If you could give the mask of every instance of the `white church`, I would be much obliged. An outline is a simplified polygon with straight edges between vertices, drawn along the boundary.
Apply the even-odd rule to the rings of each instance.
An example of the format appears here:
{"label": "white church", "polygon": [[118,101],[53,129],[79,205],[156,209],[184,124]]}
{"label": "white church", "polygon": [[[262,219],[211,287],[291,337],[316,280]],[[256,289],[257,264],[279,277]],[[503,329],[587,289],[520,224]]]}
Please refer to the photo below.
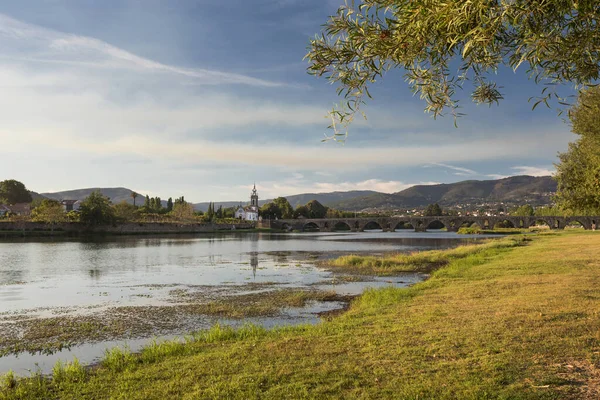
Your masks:
{"label": "white church", "polygon": [[259,215],[258,196],[255,184],[254,185],[250,198],[251,201],[249,206],[243,207],[241,205],[235,213],[235,218],[247,221],[259,221]]}

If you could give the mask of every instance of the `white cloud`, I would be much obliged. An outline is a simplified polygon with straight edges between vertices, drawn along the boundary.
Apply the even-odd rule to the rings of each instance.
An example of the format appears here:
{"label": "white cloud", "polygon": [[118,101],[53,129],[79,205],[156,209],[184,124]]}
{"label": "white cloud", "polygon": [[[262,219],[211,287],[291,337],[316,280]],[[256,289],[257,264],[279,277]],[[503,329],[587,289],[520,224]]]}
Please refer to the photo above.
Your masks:
{"label": "white cloud", "polygon": [[510,175],[492,174],[487,174],[486,177],[489,177],[493,179],[503,179],[509,177]]}
{"label": "white cloud", "polygon": [[441,163],[431,163],[426,165],[425,166],[425,167],[436,166],[447,168],[456,171],[454,174],[460,176],[478,175],[479,174],[475,171],[467,168],[459,167],[447,164]]}
{"label": "white cloud", "polygon": [[511,168],[511,169],[515,171],[514,175],[519,175],[542,176],[548,176],[556,174],[556,169],[551,169],[547,167],[531,166],[516,166]]}
{"label": "white cloud", "polygon": [[137,135],[124,136],[108,140],[102,137],[93,137],[87,138],[74,135],[67,135],[50,127],[33,131],[21,130],[18,136],[0,129],[0,135],[4,145],[0,151],[10,151],[14,147],[25,142],[30,149],[46,150],[54,148],[93,155],[130,156],[140,156],[157,160],[169,160],[173,162],[211,162],[225,164],[236,164],[262,166],[298,171],[340,171],[361,169],[378,166],[409,166],[420,165],[426,155],[435,154],[436,159],[451,162],[506,159],[508,154],[513,157],[528,155],[530,146],[521,146],[516,149],[510,143],[500,140],[483,140],[465,145],[458,144],[425,146],[407,146],[367,148],[363,149],[346,147],[317,145],[313,146],[263,145],[255,145],[251,143],[230,144],[203,140],[173,140]]}
{"label": "white cloud", "polygon": [[97,39],[89,37],[70,34],[48,29],[20,21],[0,13],[0,42],[3,46],[3,57],[21,61],[57,63],[61,63],[108,69],[130,69],[150,73],[165,73],[182,76],[193,79],[193,83],[210,85],[221,84],[239,84],[268,87],[287,86],[282,83],[255,78],[244,75],[213,70],[193,68],[185,68],[162,63],[140,56]]}

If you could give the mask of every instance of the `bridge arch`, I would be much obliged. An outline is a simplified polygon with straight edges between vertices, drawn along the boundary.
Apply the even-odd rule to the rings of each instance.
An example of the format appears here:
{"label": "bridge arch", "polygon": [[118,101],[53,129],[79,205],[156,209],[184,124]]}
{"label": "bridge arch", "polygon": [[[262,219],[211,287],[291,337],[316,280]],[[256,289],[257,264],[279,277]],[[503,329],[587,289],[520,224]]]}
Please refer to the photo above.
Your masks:
{"label": "bridge arch", "polygon": [[364,224],[363,225],[360,230],[362,231],[367,230],[384,230],[384,227],[378,222],[374,220],[370,220]]}
{"label": "bridge arch", "polygon": [[500,218],[502,219],[497,220],[493,227],[494,228],[515,228],[517,227],[511,219],[504,219]]}
{"label": "bridge arch", "polygon": [[412,221],[406,220],[400,220],[402,221],[392,222],[390,228],[393,230],[414,230],[415,228],[411,222]]}
{"label": "bridge arch", "polygon": [[511,218],[507,220],[509,220],[515,228],[521,229],[524,228],[528,228],[528,224],[524,219],[520,218]]}
{"label": "bridge arch", "polygon": [[586,227],[584,223],[583,223],[578,219],[570,219],[566,221],[565,227],[568,226],[572,228],[582,228],[586,229]]}
{"label": "bridge arch", "polygon": [[302,227],[302,231],[306,232],[307,231],[319,231],[321,230],[317,223],[313,222],[306,222]]}
{"label": "bridge arch", "polygon": [[589,218],[586,222],[586,218],[578,217],[570,217],[572,218],[568,218],[564,221],[564,225],[563,228],[574,223],[578,224],[585,229],[592,229],[595,224],[596,220],[591,220],[590,222]]}
{"label": "bridge arch", "polygon": [[535,217],[532,221],[531,227],[542,226],[546,226],[550,229],[554,229],[554,224],[552,220],[548,218],[545,218]]}
{"label": "bridge arch", "polygon": [[447,229],[448,228],[444,222],[439,219],[435,219],[430,221],[426,221],[424,224],[426,230],[438,230],[446,228]]}
{"label": "bridge arch", "polygon": [[344,221],[332,221],[331,225],[331,229],[334,231],[351,231],[352,227],[348,222]]}

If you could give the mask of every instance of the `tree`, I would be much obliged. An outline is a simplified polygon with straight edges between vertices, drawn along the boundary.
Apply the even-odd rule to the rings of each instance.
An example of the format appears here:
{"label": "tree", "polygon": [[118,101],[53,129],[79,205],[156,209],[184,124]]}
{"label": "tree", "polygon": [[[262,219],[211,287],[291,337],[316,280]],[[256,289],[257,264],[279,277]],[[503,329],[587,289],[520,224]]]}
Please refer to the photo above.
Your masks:
{"label": "tree", "polygon": [[135,219],[137,207],[126,202],[127,201],[123,201],[113,206],[115,218],[121,222],[129,222]]}
{"label": "tree", "polygon": [[81,222],[91,226],[113,223],[115,218],[114,211],[108,198],[104,196],[98,191],[91,193],[81,204],[79,209]]}
{"label": "tree", "polygon": [[535,210],[535,216],[570,216],[574,214],[571,211],[562,209],[556,206],[552,206],[554,207],[537,207]]}
{"label": "tree", "polygon": [[572,108],[570,115],[572,126],[572,131],[580,136],[574,143],[570,143],[568,152],[559,154],[560,163],[556,165],[557,172],[555,178],[559,184],[556,197],[557,205],[562,208],[580,214],[595,214],[600,213],[600,126],[599,122],[600,108],[600,87],[595,87],[581,92],[577,104]]}
{"label": "tree", "polygon": [[514,216],[532,216],[536,213],[534,209],[531,205],[527,204],[528,205],[521,206],[517,208],[513,211],[510,214]]}
{"label": "tree", "polygon": [[564,101],[555,89],[559,83],[572,83],[575,88],[582,88],[597,80],[600,75],[600,31],[597,26],[600,15],[600,5],[594,1],[537,0],[482,0],[474,1],[452,0],[364,0],[355,2],[346,2],[326,23],[322,33],[311,40],[309,52],[306,57],[309,61],[308,73],[325,77],[332,83],[339,84],[338,93],[346,98],[343,107],[335,108],[330,114],[336,138],[345,133],[338,131],[339,124],[346,126],[360,109],[366,97],[371,97],[368,87],[391,69],[400,69],[413,92],[419,94],[426,104],[425,110],[437,117],[450,110],[455,117],[459,116],[456,92],[469,81],[472,101],[490,105],[504,99],[499,87],[491,79],[501,65],[515,70],[523,64],[536,83],[547,83],[535,101],[533,108],[541,103],[548,105],[551,100]]}
{"label": "tree", "polygon": [[0,182],[0,203],[4,203],[12,205],[19,203],[32,203],[32,198],[31,193],[27,190],[24,184],[18,181],[10,179]]}
{"label": "tree", "polygon": [[214,210],[214,206],[212,202],[210,202],[208,208],[206,215],[206,218],[209,220],[207,221],[212,221],[215,215]]}
{"label": "tree", "polygon": [[298,206],[294,212],[294,218],[300,218],[298,217],[308,218],[309,216],[309,211],[305,204],[300,206]]}
{"label": "tree", "polygon": [[428,205],[423,214],[425,216],[441,216],[443,215],[441,207],[436,203]]}
{"label": "tree", "polygon": [[136,206],[136,198],[139,196],[138,193],[132,191],[130,195],[133,200],[133,205]]}
{"label": "tree", "polygon": [[171,197],[170,197],[167,202],[167,212],[171,212],[173,209],[173,201]]}
{"label": "tree", "polygon": [[52,232],[54,228],[54,225],[66,221],[67,219],[64,208],[58,201],[50,199],[44,199],[32,212],[32,220],[36,222],[42,222],[50,225]]}
{"label": "tree", "polygon": [[177,220],[184,221],[188,221],[193,220],[194,216],[194,210],[192,205],[184,201],[175,203],[172,214]]}
{"label": "tree", "polygon": [[236,207],[229,207],[224,209],[223,210],[223,218],[235,218]]}
{"label": "tree", "polygon": [[312,200],[306,204],[306,206],[308,213],[308,218],[324,218],[326,217],[328,208],[324,206],[319,202],[316,200]]}
{"label": "tree", "polygon": [[277,206],[279,208],[281,215],[280,219],[281,218],[285,219],[289,219],[293,218],[294,210],[287,199],[284,197],[279,197],[273,200],[273,201]]}
{"label": "tree", "polygon": [[263,205],[260,209],[260,214],[263,218],[272,219],[280,219],[282,218],[282,214],[281,210],[278,205],[274,202],[270,202]]}
{"label": "tree", "polygon": [[146,195],[143,208],[144,207],[146,211],[149,211],[151,208],[151,201],[149,195]]}

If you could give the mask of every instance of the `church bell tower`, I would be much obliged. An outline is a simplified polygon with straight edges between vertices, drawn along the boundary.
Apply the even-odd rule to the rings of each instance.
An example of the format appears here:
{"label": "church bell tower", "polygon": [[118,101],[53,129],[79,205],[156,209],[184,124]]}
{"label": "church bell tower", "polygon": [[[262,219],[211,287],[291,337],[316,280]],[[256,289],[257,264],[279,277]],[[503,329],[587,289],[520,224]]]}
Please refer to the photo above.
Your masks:
{"label": "church bell tower", "polygon": [[254,185],[251,195],[251,206],[256,207],[258,210],[258,195],[255,184]]}

